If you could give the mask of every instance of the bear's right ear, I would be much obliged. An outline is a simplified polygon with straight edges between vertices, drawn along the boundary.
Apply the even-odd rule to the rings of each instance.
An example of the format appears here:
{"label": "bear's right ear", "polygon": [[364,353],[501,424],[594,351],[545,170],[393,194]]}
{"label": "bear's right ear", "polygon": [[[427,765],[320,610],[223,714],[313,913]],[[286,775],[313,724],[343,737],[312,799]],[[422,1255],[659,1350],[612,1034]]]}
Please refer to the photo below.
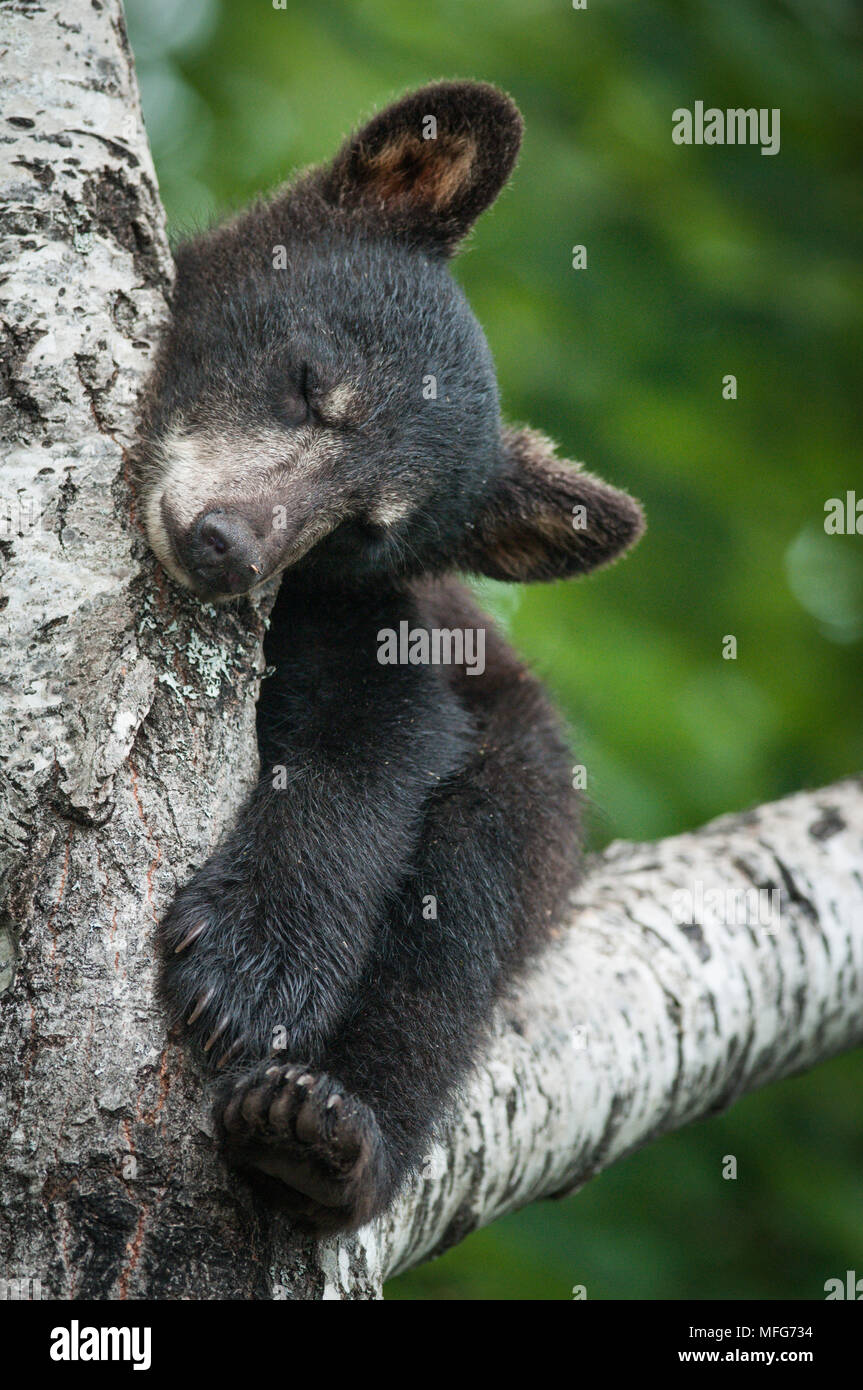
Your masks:
{"label": "bear's right ear", "polygon": [[641,506],[627,494],[575,466],[557,461],[552,443],[537,431],[524,428],[507,428],[501,433],[501,473],[495,478],[455,560],[458,568],[504,581],[525,582],[561,579],[589,572],[615,559],[639,539],[645,527]]}
{"label": "bear's right ear", "polygon": [[471,82],[439,83],[422,88],[385,109],[347,141],[331,165],[320,173],[318,187],[326,200],[338,206],[363,210],[393,233],[440,255],[451,255],[481,213],[494,201],[512,171],[520,146],[523,126],[519,110],[508,96],[488,84]]}

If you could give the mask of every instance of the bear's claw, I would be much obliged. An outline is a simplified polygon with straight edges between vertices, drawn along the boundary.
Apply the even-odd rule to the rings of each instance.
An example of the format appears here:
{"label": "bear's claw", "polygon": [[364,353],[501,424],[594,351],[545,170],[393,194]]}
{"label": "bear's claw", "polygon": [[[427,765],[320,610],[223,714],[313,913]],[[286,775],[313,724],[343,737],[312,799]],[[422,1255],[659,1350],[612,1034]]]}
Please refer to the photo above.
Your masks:
{"label": "bear's claw", "polygon": [[196,1001],[194,1009],[187,1019],[187,1026],[193,1025],[202,1013],[216,993],[216,986],[213,986],[201,992]]}
{"label": "bear's claw", "polygon": [[199,937],[208,925],[206,920],[202,920],[190,930],[174,949],[174,954],[180,954]]}

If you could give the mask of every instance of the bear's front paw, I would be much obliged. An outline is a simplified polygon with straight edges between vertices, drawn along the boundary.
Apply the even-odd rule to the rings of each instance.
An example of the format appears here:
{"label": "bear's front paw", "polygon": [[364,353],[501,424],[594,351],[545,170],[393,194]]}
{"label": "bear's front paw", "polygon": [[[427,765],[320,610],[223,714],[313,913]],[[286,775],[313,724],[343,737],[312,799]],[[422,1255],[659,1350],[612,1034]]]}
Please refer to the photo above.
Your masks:
{"label": "bear's front paw", "polygon": [[280,986],[287,972],[277,938],[268,934],[253,896],[234,876],[219,882],[212,862],[174,900],[159,929],[162,964],[159,989],[175,1026],[182,1026],[201,1049],[206,1059],[222,1069],[229,1061],[237,1064],[259,1059],[271,1052],[280,1027],[285,1031],[288,1003]]}
{"label": "bear's front paw", "polygon": [[225,1105],[220,1119],[228,1159],[237,1166],[262,1173],[284,1185],[279,1191],[279,1203],[297,1223],[320,1234],[359,1227],[386,1204],[383,1144],[374,1114],[364,1103],[347,1093],[332,1076],[295,1064],[264,1063],[251,1071],[236,1084]]}

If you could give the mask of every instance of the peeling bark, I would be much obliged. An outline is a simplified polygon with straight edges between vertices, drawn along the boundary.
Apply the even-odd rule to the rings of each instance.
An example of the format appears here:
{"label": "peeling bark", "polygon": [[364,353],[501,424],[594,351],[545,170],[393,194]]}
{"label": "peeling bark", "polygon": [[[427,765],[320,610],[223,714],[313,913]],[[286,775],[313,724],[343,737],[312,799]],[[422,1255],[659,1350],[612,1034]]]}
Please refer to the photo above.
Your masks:
{"label": "peeling bark", "polygon": [[[207,855],[255,777],[254,706],[261,670],[262,609],[247,603],[216,612],[162,580],[136,526],[130,467],[135,404],[163,319],[172,268],[118,0],[65,0],[62,8],[3,4],[4,81],[0,119],[2,381],[0,553],[3,562],[0,760],[0,1146],[0,1279],[38,1278],[45,1296],[61,1298],[375,1298],[385,1277],[448,1247],[477,1226],[538,1197],[571,1188],[654,1136],[729,1104],[739,1095],[858,1043],[863,1035],[863,788],[858,781],[794,798],[653,846],[612,846],[573,900],[571,918],[525,988],[502,1014],[487,1059],[474,1076],[448,1141],[389,1215],[353,1239],[317,1246],[297,1239],[221,1162],[214,1150],[204,1082],[166,1030],[154,997],[154,925],[176,888]],[[741,925],[710,909],[676,922],[673,893],[761,887],[781,894],[779,929]]]}

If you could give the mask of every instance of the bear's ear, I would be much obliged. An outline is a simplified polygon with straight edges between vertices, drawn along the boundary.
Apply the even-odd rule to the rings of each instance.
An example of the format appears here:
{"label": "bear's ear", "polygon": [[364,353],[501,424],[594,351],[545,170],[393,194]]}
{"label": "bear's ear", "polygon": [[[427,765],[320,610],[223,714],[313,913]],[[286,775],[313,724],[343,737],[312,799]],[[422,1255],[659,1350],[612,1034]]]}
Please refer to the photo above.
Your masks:
{"label": "bear's ear", "polygon": [[493,202],[510,175],[518,153],[523,129],[520,112],[508,96],[488,84],[469,82],[438,83],[417,90],[384,110],[347,141],[331,165],[320,173],[319,190],[328,201],[345,208],[355,208],[382,222],[390,232],[443,255],[451,255],[481,213]]}
{"label": "bear's ear", "polygon": [[574,466],[556,460],[552,443],[539,433],[526,429],[504,430],[501,441],[504,469],[492,484],[459,559],[459,567],[505,581],[553,580],[585,573],[614,559],[631,546],[643,533],[644,519],[640,506],[631,497]]}

